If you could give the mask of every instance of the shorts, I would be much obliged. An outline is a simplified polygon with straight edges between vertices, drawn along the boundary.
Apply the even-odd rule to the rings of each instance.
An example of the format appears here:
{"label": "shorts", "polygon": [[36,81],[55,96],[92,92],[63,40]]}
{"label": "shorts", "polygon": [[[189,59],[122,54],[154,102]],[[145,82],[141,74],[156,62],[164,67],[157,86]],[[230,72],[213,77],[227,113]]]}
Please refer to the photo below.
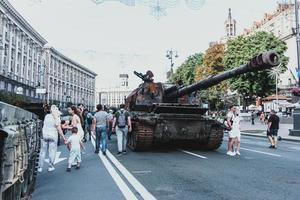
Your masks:
{"label": "shorts", "polygon": [[278,129],[270,129],[270,131],[267,131],[267,136],[277,136],[278,134]]}
{"label": "shorts", "polygon": [[77,162],[81,162],[81,153],[80,149],[71,149],[68,162],[69,164],[75,162],[75,161]]}

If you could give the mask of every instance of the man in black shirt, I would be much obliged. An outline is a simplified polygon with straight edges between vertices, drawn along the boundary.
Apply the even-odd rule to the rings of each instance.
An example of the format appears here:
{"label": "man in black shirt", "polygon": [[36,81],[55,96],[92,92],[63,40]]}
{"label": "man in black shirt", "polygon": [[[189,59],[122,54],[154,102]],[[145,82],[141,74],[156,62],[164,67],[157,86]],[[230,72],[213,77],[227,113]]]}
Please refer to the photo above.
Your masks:
{"label": "man in black shirt", "polygon": [[279,118],[276,114],[274,110],[271,110],[269,119],[268,120],[268,126],[267,135],[269,140],[271,144],[272,145],[268,148],[277,148],[277,136],[279,127],[279,123],[280,119]]}

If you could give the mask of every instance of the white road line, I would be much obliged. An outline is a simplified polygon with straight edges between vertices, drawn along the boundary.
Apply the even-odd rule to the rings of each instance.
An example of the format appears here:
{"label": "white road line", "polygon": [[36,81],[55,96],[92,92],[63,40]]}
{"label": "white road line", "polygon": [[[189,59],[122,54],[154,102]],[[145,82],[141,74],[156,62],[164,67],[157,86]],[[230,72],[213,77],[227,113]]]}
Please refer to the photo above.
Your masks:
{"label": "white road line", "polygon": [[254,152],[263,154],[277,157],[283,157],[281,155],[277,154],[269,153],[256,150],[244,148],[240,148],[243,150]]}
{"label": "white road line", "polygon": [[192,155],[203,159],[207,159],[207,157],[199,155],[200,154],[197,154],[187,151],[179,149],[179,151]]}
{"label": "white road line", "polygon": [[[124,196],[127,200],[138,200],[137,198],[124,181],[113,167],[107,159],[107,158],[100,153],[98,155],[106,168],[121,191]],[[95,147],[95,141],[93,136],[91,141],[94,147]]]}
{"label": "white road line", "polygon": [[109,150],[107,150],[107,155],[110,160],[115,166],[122,174],[133,187],[141,196],[143,199],[148,200],[156,200],[156,198],[140,183],[125,167],[111,154]]}

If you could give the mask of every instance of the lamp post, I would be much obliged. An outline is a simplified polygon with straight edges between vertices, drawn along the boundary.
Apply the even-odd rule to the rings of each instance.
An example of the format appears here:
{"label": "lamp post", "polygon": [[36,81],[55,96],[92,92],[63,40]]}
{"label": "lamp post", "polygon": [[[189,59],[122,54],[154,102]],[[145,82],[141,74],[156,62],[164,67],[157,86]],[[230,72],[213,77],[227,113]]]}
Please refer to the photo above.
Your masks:
{"label": "lamp post", "polygon": [[297,54],[297,68],[296,68],[298,80],[298,87],[300,87],[300,32],[299,27],[300,29],[299,20],[299,5],[298,0],[294,0],[295,12],[295,22],[296,28],[294,29],[293,27],[293,33],[295,34],[296,38]]}
{"label": "lamp post", "polygon": [[170,61],[170,70],[167,75],[168,80],[169,79],[173,73],[174,59],[177,58],[178,58],[178,54],[176,50],[170,49],[172,50],[167,50],[166,56]]}

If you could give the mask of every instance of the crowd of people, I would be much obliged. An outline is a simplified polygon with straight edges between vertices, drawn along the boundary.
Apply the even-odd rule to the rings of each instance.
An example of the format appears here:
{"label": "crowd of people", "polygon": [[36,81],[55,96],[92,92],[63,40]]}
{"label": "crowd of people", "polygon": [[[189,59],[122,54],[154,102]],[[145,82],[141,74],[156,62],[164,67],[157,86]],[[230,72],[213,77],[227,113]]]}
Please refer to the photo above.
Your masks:
{"label": "crowd of people", "polygon": [[[240,156],[241,155],[240,151],[241,137],[240,122],[241,120],[238,113],[236,106],[231,106],[226,118],[226,124],[229,130],[228,135],[227,155],[232,156],[238,155]],[[277,148],[278,140],[278,134],[280,118],[277,116],[275,111],[273,110],[272,109],[268,117],[267,118],[263,112],[262,112],[260,116],[260,122],[267,125],[267,132],[266,130],[268,141],[269,139],[270,144],[269,148],[275,149]],[[251,124],[255,125],[254,124],[254,112],[252,112],[251,117]]]}
{"label": "crowd of people", "polygon": [[[111,136],[114,132],[117,137],[118,155],[126,154],[127,138],[128,132],[132,132],[131,118],[129,112],[125,110],[125,105],[121,104],[119,110],[114,113],[113,110],[106,110],[100,103],[96,108],[96,112],[92,113],[87,110],[82,104],[77,106],[72,106],[68,108],[69,119],[61,120],[62,113],[56,105],[49,106],[45,106],[45,110],[46,114],[44,120],[42,132],[41,150],[38,171],[42,173],[45,158],[47,153],[49,157],[49,164],[48,171],[53,171],[55,162],[57,147],[61,137],[70,152],[68,162],[67,171],[70,173],[72,165],[76,166],[76,169],[80,169],[82,149],[86,149],[83,144],[88,140],[91,140],[93,134],[95,138],[95,153],[97,154],[101,151],[103,155],[106,155],[107,145],[107,140],[111,140]],[[241,142],[240,119],[237,108],[235,106],[231,106],[226,118],[226,123],[229,130],[228,135],[227,155],[232,156],[241,155],[240,150]],[[278,143],[277,137],[279,126],[279,118],[274,110],[272,110],[267,120],[264,114],[260,116],[260,121],[267,124],[267,136],[270,143],[270,148],[276,149]]]}
{"label": "crowd of people", "polygon": [[57,149],[60,140],[59,136],[63,140],[69,151],[68,165],[66,171],[70,173],[72,165],[76,166],[76,169],[80,169],[82,150],[85,150],[84,143],[85,142],[92,139],[93,134],[95,138],[95,152],[97,155],[101,149],[102,154],[106,156],[107,143],[107,139],[110,140],[113,133],[117,134],[118,148],[118,155],[126,154],[127,134],[132,131],[131,122],[131,118],[129,112],[125,110],[125,105],[121,104],[119,110],[114,113],[113,110],[106,110],[100,103],[96,108],[96,112],[93,113],[88,111],[82,103],[77,106],[72,106],[68,108],[69,118],[61,121],[62,113],[56,105],[48,106],[47,104],[44,108],[45,112],[45,116],[42,131],[41,148],[38,172],[42,172],[45,159],[48,152],[49,160],[49,164],[48,171],[54,171],[56,167],[54,167]]}

